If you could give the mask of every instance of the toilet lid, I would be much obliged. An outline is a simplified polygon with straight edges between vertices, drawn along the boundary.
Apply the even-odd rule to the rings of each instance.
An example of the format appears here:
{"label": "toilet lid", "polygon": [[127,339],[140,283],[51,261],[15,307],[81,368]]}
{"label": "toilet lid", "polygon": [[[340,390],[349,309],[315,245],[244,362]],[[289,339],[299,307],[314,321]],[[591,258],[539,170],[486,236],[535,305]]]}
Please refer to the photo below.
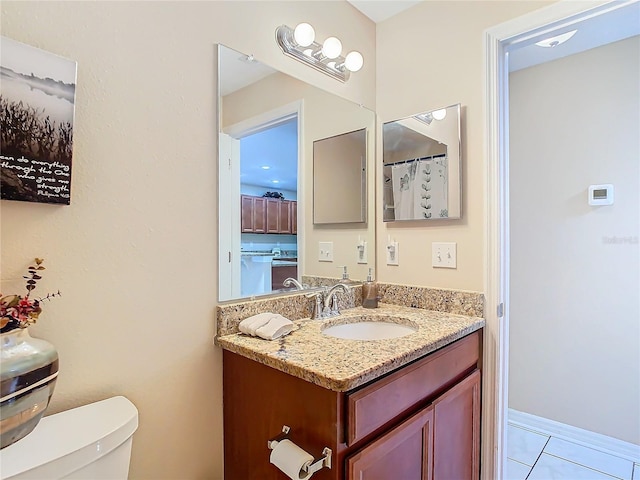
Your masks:
{"label": "toilet lid", "polygon": [[[136,431],[138,424],[138,412],[135,406],[123,396],[118,396],[69,410],[43,418],[32,432],[19,441],[0,450],[0,463],[2,467],[2,479],[8,479],[32,470],[45,468],[59,474],[66,474],[76,470],[102,457],[126,441]],[[42,470],[37,473],[44,476],[46,471]]]}

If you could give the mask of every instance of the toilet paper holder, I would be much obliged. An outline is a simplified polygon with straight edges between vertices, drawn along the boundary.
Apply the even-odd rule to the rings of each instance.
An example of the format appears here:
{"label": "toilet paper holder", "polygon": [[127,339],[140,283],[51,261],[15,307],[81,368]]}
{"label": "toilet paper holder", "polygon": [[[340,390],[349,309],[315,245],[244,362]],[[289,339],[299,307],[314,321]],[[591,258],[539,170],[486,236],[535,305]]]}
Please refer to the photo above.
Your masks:
{"label": "toilet paper holder", "polygon": [[[324,467],[331,469],[331,463],[332,451],[329,447],[324,447],[321,457],[317,457],[313,454],[314,460],[307,468],[307,470],[311,475]],[[278,442],[285,439],[289,439],[288,435],[290,431],[290,426],[284,425],[281,433],[272,439],[268,440],[267,445],[269,449],[274,449]]]}

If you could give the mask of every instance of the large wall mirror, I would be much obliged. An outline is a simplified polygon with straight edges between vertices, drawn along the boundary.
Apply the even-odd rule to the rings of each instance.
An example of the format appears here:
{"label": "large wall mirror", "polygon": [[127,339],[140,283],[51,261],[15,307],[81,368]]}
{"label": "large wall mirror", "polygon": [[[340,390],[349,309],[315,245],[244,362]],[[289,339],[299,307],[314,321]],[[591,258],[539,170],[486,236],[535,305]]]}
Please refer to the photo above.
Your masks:
{"label": "large wall mirror", "polygon": [[[375,115],[372,111],[278,71],[241,52],[218,45],[219,75],[218,122],[219,128],[219,302],[286,292],[297,287],[282,285],[285,278],[292,277],[303,283],[305,277],[340,277],[343,264],[348,267],[351,279],[363,279],[375,260],[374,209],[365,206],[373,204],[373,163],[375,148]],[[325,161],[325,172],[314,172],[314,144],[351,132],[360,132],[359,138],[365,138],[357,155],[357,210],[368,212],[355,223],[345,223],[325,216],[326,223],[313,225],[313,187],[332,189],[332,182],[345,179],[347,164]],[[334,261],[320,260],[319,242],[332,242]],[[363,259],[357,247],[364,242],[371,253]],[[320,197],[316,203],[326,200],[329,205],[330,197]]]}
{"label": "large wall mirror", "polygon": [[383,124],[383,221],[455,219],[461,218],[461,150],[460,127],[460,104],[418,114]]}

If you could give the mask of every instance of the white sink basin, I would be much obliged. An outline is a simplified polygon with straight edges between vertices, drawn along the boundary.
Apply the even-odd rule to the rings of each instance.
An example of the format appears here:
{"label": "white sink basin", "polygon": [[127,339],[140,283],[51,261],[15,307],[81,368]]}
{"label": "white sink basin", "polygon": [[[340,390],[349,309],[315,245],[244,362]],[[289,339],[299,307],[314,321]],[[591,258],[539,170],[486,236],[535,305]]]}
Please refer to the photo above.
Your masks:
{"label": "white sink basin", "polygon": [[353,340],[380,340],[398,338],[414,333],[419,329],[413,323],[407,320],[397,323],[392,321],[363,319],[360,317],[356,317],[347,321],[349,323],[340,323],[328,326],[322,329],[323,334],[332,337]]}

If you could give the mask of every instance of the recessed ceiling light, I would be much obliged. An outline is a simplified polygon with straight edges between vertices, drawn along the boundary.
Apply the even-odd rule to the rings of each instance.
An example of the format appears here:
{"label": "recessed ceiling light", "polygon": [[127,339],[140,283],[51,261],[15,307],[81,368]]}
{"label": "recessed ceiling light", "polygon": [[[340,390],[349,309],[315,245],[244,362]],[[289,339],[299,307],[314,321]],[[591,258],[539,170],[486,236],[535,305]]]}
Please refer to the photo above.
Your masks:
{"label": "recessed ceiling light", "polygon": [[261,166],[261,168],[265,170],[271,169],[270,168],[270,166],[266,165]]}
{"label": "recessed ceiling light", "polygon": [[272,183],[277,184],[281,182],[278,180],[272,180]]}
{"label": "recessed ceiling light", "polygon": [[574,30],[569,32],[568,32],[552,37],[548,38],[536,43],[537,46],[548,48],[552,48],[557,46],[569,40],[578,30]]}

